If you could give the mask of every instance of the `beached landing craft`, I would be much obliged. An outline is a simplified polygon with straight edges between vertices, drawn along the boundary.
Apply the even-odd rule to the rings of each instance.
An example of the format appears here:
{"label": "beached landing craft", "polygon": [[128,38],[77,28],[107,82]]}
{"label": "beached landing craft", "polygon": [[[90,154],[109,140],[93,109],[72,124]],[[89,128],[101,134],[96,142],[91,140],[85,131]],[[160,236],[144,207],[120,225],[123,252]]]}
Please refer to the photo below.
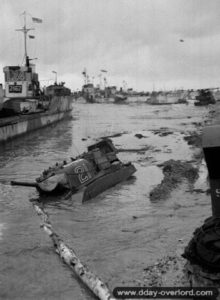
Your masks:
{"label": "beached landing craft", "polygon": [[32,186],[37,188],[40,193],[55,194],[62,192],[69,192],[84,201],[89,200],[109,188],[129,178],[137,170],[132,163],[122,163],[118,158],[116,154],[117,150],[110,139],[104,139],[88,147],[88,151],[75,158],[71,158],[70,162],[65,161],[52,167],[44,171],[41,176],[36,179],[36,182],[19,182],[11,181],[12,185]]}
{"label": "beached landing craft", "polygon": [[148,104],[155,105],[168,105],[182,103],[187,103],[186,99],[188,94],[189,93],[183,90],[176,90],[174,91],[157,91],[159,92],[153,91],[152,93],[147,101]]}
{"label": "beached landing craft", "polygon": [[[47,87],[42,90],[38,79],[38,75],[35,71],[35,65],[31,63],[32,59],[31,60],[27,54],[27,33],[34,28],[26,28],[26,12],[24,12],[24,24],[23,28],[17,30],[24,33],[24,38],[25,52],[24,56],[25,64],[24,66],[7,66],[4,68],[5,80],[5,97],[0,99],[0,143],[10,139],[37,129],[71,116],[72,104],[73,97],[70,90],[64,86],[64,82],[58,85],[56,79],[54,84]],[[41,23],[43,20],[36,18],[32,18],[33,22]],[[35,37],[29,34],[29,38],[33,38]]]}

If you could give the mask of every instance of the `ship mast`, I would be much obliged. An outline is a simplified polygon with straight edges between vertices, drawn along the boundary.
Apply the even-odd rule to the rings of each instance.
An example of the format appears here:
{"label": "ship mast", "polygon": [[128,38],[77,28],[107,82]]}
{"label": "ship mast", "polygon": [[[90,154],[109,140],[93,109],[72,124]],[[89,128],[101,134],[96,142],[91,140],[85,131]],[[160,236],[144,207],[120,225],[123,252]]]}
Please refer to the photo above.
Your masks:
{"label": "ship mast", "polygon": [[22,14],[24,17],[24,24],[23,28],[19,29],[16,29],[16,31],[20,31],[24,33],[24,49],[25,65],[27,66],[29,65],[29,61],[27,53],[27,34],[30,30],[34,30],[34,28],[27,28],[26,25],[26,16],[27,14],[25,10]]}

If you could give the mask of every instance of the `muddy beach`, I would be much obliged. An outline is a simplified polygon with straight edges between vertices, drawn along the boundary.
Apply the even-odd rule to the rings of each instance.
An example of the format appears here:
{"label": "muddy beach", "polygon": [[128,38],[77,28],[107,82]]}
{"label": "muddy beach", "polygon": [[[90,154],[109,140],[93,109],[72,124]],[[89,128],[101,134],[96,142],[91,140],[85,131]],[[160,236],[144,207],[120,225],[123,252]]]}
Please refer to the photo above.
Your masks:
{"label": "muddy beach", "polygon": [[3,284],[0,296],[10,299],[60,299],[61,295],[65,299],[95,299],[77,280],[55,254],[51,242],[40,227],[40,221],[34,212],[29,200],[38,197],[37,191],[18,187],[12,187],[7,184],[11,179],[34,179],[43,169],[61,159],[79,154],[89,145],[101,137],[110,136],[118,150],[120,159],[125,162],[132,161],[137,169],[133,177],[127,181],[112,188],[87,203],[73,203],[70,198],[63,201],[59,199],[50,199],[44,203],[44,209],[48,214],[55,230],[70,247],[75,250],[81,260],[89,266],[112,290],[118,286],[187,286],[183,271],[185,261],[181,255],[195,228],[201,225],[205,219],[211,215],[211,203],[207,178],[201,147],[201,132],[204,125],[212,122],[213,114],[213,107],[198,107],[182,104],[158,107],[142,104],[117,105],[113,104],[91,104],[74,103],[74,120],[58,124],[51,129],[47,129],[23,140],[17,140],[1,150],[0,163],[5,183],[0,184],[2,208],[0,212],[1,222],[0,280]]}
{"label": "muddy beach", "polygon": [[[210,190],[207,176],[207,172],[202,147],[202,130],[204,126],[220,123],[219,112],[219,105],[216,105],[215,109],[210,108],[205,118],[199,122],[192,122],[196,127],[197,130],[186,133],[182,132],[184,139],[193,151],[192,160],[175,160],[171,159],[163,163],[158,165],[163,171],[163,178],[160,184],[156,185],[150,192],[149,196],[152,203],[157,203],[161,201],[168,201],[165,205],[166,209],[169,207],[169,213],[167,212],[165,221],[159,230],[166,228],[166,233],[170,232],[169,236],[166,234],[167,239],[161,238],[155,241],[150,241],[149,245],[153,243],[159,247],[163,248],[162,252],[157,258],[155,262],[143,269],[143,273],[140,280],[136,280],[136,284],[140,286],[163,287],[178,287],[182,286],[187,287],[191,286],[186,275],[187,270],[185,267],[187,262],[182,255],[186,246],[190,240],[195,229],[200,226],[207,217],[211,216]],[[158,130],[153,133],[163,137],[174,133],[166,129],[162,128]]]}

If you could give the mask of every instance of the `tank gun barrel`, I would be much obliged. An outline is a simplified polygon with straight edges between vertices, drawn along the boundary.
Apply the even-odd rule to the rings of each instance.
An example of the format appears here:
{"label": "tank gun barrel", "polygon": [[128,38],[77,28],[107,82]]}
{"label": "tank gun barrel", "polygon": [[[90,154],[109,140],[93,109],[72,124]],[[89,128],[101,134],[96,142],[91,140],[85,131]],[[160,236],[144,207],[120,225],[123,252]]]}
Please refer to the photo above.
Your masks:
{"label": "tank gun barrel", "polygon": [[11,185],[24,186],[33,187],[37,187],[37,183],[33,182],[28,182],[24,181],[26,182],[16,181],[11,181]]}

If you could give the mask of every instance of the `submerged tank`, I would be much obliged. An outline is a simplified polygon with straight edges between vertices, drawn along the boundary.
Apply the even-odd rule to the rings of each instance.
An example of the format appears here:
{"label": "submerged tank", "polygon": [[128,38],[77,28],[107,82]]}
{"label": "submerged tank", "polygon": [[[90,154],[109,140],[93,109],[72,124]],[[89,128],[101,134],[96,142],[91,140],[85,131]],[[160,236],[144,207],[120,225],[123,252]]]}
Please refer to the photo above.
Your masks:
{"label": "submerged tank", "polygon": [[121,162],[116,155],[117,151],[110,139],[104,139],[88,147],[88,151],[75,158],[71,158],[69,162],[65,161],[61,163],[56,163],[56,165],[51,167],[43,172],[33,183],[28,182],[12,182],[13,185],[35,186],[41,194],[55,194],[62,193],[66,191],[73,195],[72,197],[76,196],[80,193],[83,202],[94,197],[109,188],[129,178],[133,174],[135,173],[136,169],[133,164]]}

